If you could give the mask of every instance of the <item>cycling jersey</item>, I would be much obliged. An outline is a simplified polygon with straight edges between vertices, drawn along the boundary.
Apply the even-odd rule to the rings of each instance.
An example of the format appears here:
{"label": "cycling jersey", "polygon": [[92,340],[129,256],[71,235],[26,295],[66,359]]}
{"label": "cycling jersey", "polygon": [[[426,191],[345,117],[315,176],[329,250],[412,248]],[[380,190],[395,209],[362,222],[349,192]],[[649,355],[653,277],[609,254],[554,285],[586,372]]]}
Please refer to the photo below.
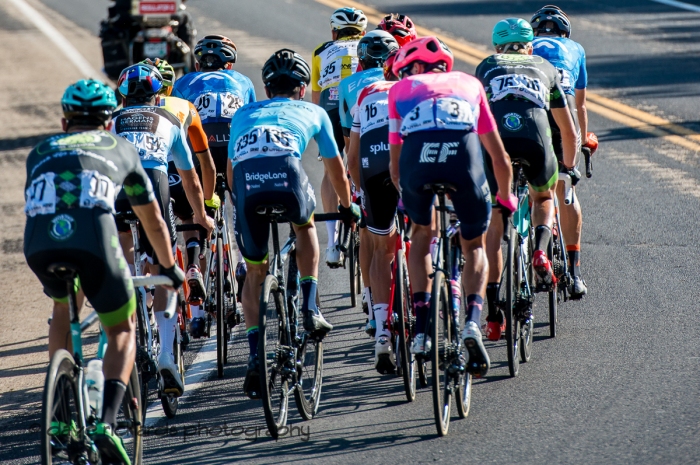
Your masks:
{"label": "cycling jersey", "polygon": [[327,113],[319,107],[308,102],[283,98],[274,98],[266,101],[248,104],[238,110],[231,122],[230,142],[228,149],[228,155],[234,166],[242,161],[253,158],[264,157],[290,156],[300,159],[312,137],[316,139],[322,157],[332,158],[338,155],[338,148],[333,137],[333,130]]}
{"label": "cycling jersey", "polygon": [[447,73],[429,73],[411,76],[400,81],[390,89],[388,100],[389,112],[389,144],[401,144],[404,137],[415,132],[448,130],[465,131],[475,131],[481,135],[495,130],[496,126],[490,111],[484,89],[477,79],[464,73],[454,71]]}
{"label": "cycling jersey", "polygon": [[127,320],[135,310],[134,292],[128,267],[118,240],[113,216],[115,195],[122,187],[131,205],[144,205],[153,201],[154,195],[151,184],[132,145],[106,131],[98,130],[52,136],[40,143],[28,156],[25,190],[27,220],[24,238],[24,250],[27,263],[40,280],[47,295],[57,301],[66,303],[68,295],[65,282],[47,271],[50,264],[60,262],[69,263],[77,269],[82,289],[98,314],[103,325],[113,326]]}
{"label": "cycling jersey", "polygon": [[587,76],[585,51],[581,45],[574,41],[568,38],[558,37],[536,37],[533,42],[533,54],[542,57],[553,65],[560,74],[562,90],[569,95],[575,95],[575,91],[587,88]]}
{"label": "cycling jersey", "polygon": [[339,109],[339,91],[338,86],[341,81],[355,72],[359,63],[357,56],[357,47],[361,36],[356,36],[323,43],[314,50],[311,69],[311,81],[312,91],[321,92],[320,106],[326,110]]}
{"label": "cycling jersey", "polygon": [[357,108],[358,96],[361,91],[371,83],[384,80],[383,68],[374,68],[369,70],[359,71],[345,79],[339,84],[339,104],[341,125],[346,136],[349,136],[349,131],[353,124],[353,117]]}
{"label": "cycling jersey", "polygon": [[137,148],[143,167],[167,172],[168,159],[171,154],[177,168],[190,171],[194,167],[191,153],[187,143],[187,135],[183,122],[170,112],[159,106],[135,106],[121,109],[113,114],[114,124],[111,131],[129,141]]}
{"label": "cycling jersey", "polygon": [[[201,119],[194,105],[188,101],[177,97],[167,96],[161,96],[158,105],[176,116],[181,122],[186,130],[189,141],[195,153],[199,153],[208,150],[208,145],[207,136],[203,129]],[[170,162],[173,158],[170,156],[168,160]]]}
{"label": "cycling jersey", "polygon": [[217,70],[219,71],[189,73],[177,80],[173,87],[172,96],[179,97],[192,102],[196,108],[204,125],[212,123],[228,123],[239,108],[256,100],[254,88],[251,80],[239,72],[232,70]]}

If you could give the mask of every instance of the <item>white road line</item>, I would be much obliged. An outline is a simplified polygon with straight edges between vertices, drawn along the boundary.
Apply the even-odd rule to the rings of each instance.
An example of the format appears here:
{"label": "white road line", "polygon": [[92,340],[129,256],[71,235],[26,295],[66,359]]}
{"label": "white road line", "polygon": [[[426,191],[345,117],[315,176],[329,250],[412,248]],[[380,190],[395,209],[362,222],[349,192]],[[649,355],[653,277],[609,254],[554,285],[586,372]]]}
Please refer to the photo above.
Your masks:
{"label": "white road line", "polygon": [[700,6],[695,5],[682,2],[675,0],[651,0],[651,1],[662,4],[694,12],[700,12]]}
{"label": "white road line", "polygon": [[104,75],[93,67],[68,40],[35,9],[23,0],[11,0],[12,3],[22,12],[24,16],[36,26],[41,32],[47,36],[52,43],[56,45],[85,78],[105,79]]}

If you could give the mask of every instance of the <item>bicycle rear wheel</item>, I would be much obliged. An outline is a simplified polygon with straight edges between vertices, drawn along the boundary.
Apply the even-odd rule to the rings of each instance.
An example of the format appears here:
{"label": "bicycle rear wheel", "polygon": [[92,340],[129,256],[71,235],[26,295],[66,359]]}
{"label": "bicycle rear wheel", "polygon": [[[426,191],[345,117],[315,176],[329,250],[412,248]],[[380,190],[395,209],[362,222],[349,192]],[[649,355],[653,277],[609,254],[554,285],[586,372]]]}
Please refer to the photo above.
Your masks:
{"label": "bicycle rear wheel", "polygon": [[286,339],[286,322],[284,316],[284,307],[283,296],[279,291],[277,278],[269,274],[264,280],[260,302],[258,355],[260,372],[260,389],[266,423],[271,436],[276,439],[279,435],[279,429],[286,424],[288,412],[289,389],[288,384],[288,353],[291,348],[289,343]]}
{"label": "bicycle rear wheel", "polygon": [[226,343],[225,314],[224,291],[224,276],[223,241],[219,234],[216,241],[216,254],[215,258],[216,262],[215,293],[216,310],[217,340],[217,374],[218,378],[223,378],[223,368],[225,361]]}
{"label": "bicycle rear wheel", "polygon": [[134,365],[130,378],[122,403],[122,407],[118,413],[116,427],[115,431],[122,439],[125,448],[131,460],[132,465],[140,465],[142,462],[143,448],[143,442],[142,423],[141,418],[145,417],[146,405],[141,402],[139,380],[138,373]]}
{"label": "bicycle rear wheel", "polygon": [[155,364],[151,359],[148,350],[148,329],[146,325],[150,325],[150,321],[147,320],[144,313],[142,296],[141,291],[137,289],[137,306],[136,310],[137,320],[136,330],[137,336],[137,344],[136,365],[137,369],[140,393],[140,397],[145,405],[142,411],[142,420],[145,420],[146,413],[149,394],[149,382],[156,376],[157,370]]}
{"label": "bicycle rear wheel", "polygon": [[534,235],[531,228],[529,234],[523,244],[524,273],[523,280],[520,287],[518,316],[521,322],[520,333],[520,356],[521,362],[525,363],[530,361],[532,354],[532,344],[534,336],[534,318],[532,312],[533,296],[532,291],[535,281],[535,273],[532,264],[532,256],[534,248]]}
{"label": "bicycle rear wheel", "polygon": [[396,350],[396,354],[399,359],[397,364],[400,368],[403,379],[407,401],[411,402],[415,400],[416,390],[417,364],[414,355],[409,351],[413,340],[414,324],[413,309],[405,254],[403,250],[399,250],[396,257],[395,297],[393,306],[397,321],[398,343],[398,350]]}
{"label": "bicycle rear wheel", "polygon": [[[550,337],[554,338],[556,335],[558,315],[558,284],[548,293],[549,307],[549,315]],[[553,264],[553,262],[555,255],[554,251],[553,240],[550,240],[548,247],[548,255]]]}
{"label": "bicycle rear wheel", "polygon": [[[350,292],[351,307],[355,309],[357,304],[358,280],[357,276],[359,273],[359,265],[357,260],[359,255],[359,248],[355,238],[356,232],[350,232],[350,240],[346,258],[349,262]],[[350,227],[346,225],[345,227]]]}
{"label": "bicycle rear wheel", "polygon": [[451,404],[452,390],[450,384],[451,380],[445,368],[452,361],[445,359],[452,339],[451,319],[448,313],[451,311],[445,277],[443,272],[438,270],[435,274],[432,292],[430,319],[430,331],[432,342],[430,356],[432,377],[431,382],[432,386],[434,414],[438,435],[443,437],[448,433],[451,413]]}
{"label": "bicycle rear wheel", "polygon": [[514,310],[515,303],[517,298],[520,284],[520,237],[515,229],[511,229],[509,236],[509,240],[507,246],[507,256],[504,271],[504,278],[501,282],[501,288],[506,288],[505,297],[504,316],[506,324],[506,339],[507,357],[510,377],[517,377],[519,370],[519,356],[518,352],[519,334],[519,325],[515,317]]}

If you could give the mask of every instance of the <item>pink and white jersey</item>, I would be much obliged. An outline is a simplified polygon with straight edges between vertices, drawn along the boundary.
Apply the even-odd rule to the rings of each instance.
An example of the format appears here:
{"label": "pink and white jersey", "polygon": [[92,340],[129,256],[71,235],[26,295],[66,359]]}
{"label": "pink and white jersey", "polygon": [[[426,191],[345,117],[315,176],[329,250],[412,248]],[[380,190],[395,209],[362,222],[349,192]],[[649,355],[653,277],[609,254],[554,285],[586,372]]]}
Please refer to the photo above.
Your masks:
{"label": "pink and white jersey", "polygon": [[[361,136],[375,129],[385,128],[389,124],[388,101],[388,95],[389,91],[397,82],[379,81],[371,84],[364,88],[359,95],[358,99],[352,127],[352,132],[360,133]],[[385,141],[387,140],[385,132]]]}
{"label": "pink and white jersey", "polygon": [[479,80],[472,76],[462,72],[453,71],[448,73],[429,73],[410,76],[396,83],[389,92],[388,100],[389,112],[389,144],[402,144],[404,136],[419,131],[451,130],[470,131],[475,130],[479,134],[485,134],[496,130],[497,126],[488,104],[488,100],[483,87]]}

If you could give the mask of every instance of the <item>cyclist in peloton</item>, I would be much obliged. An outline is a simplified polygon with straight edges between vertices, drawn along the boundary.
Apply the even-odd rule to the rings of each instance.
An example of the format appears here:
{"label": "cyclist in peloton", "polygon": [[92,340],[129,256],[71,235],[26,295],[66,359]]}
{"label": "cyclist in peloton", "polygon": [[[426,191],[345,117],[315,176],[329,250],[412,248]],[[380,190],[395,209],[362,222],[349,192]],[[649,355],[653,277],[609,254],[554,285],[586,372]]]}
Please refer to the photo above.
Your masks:
{"label": "cyclist in peloton", "polygon": [[[112,132],[126,139],[137,148],[141,162],[153,186],[162,215],[168,226],[173,252],[176,242],[176,232],[170,204],[170,197],[167,171],[168,159],[171,155],[182,181],[190,204],[194,211],[194,221],[207,229],[209,234],[214,228],[213,221],[205,214],[204,201],[201,187],[186,140],[187,135],[182,121],[157,104],[158,94],[162,87],[162,77],[155,67],[139,63],[126,68],[119,78],[118,89],[123,97],[123,108],[115,113]],[[176,315],[166,320],[164,312],[167,302],[167,293],[157,288],[154,300],[154,311],[159,330],[161,351],[158,361],[158,370],[164,383],[163,392],[181,396],[184,391],[172,350],[175,333]],[[127,225],[122,223],[118,225],[123,249],[130,261],[133,256],[132,237]],[[143,246],[151,264],[158,265],[148,241],[143,240]],[[131,209],[118,197],[116,211],[120,213]]]}
{"label": "cyclist in peloton", "polygon": [[[341,157],[344,153],[345,143],[341,122],[339,103],[339,85],[341,81],[354,73],[358,68],[357,47],[367,27],[367,18],[361,10],[345,6],[333,12],[330,19],[332,40],[319,45],[313,53],[311,75],[312,102],[322,107],[327,112],[333,127],[333,135]],[[333,268],[341,266],[344,260],[338,246],[337,229],[337,222],[329,220],[326,224],[328,235],[328,246],[326,250],[326,264]],[[335,192],[328,173],[325,169],[321,187],[321,195],[324,211],[331,212],[337,210],[338,198]]]}
{"label": "cyclist in peloton", "polygon": [[[526,21],[518,18],[508,18],[497,23],[493,29],[492,41],[497,53],[487,58],[478,66],[475,74],[484,86],[502,141],[512,160],[521,160],[524,173],[529,183],[532,202],[532,220],[535,227],[535,249],[533,253],[533,265],[537,273],[537,279],[547,288],[556,282],[547,252],[554,220],[554,191],[558,177],[558,163],[552,147],[551,131],[547,116],[549,110],[561,131],[565,164],[572,166],[576,152],[576,134],[557,70],[541,57],[532,55],[533,30]],[[503,266],[501,243],[503,235],[503,215],[497,214],[491,220],[487,237],[487,253],[490,265],[486,293],[488,304],[486,335],[490,340],[499,340],[506,327],[502,312],[497,307],[498,290]],[[485,159],[486,169],[491,189],[497,188],[490,169],[490,161]]]}
{"label": "cyclist in peloton", "polygon": [[[366,223],[367,237],[362,246],[370,246],[373,252],[370,257],[370,278],[374,289],[372,310],[367,329],[368,333],[374,332],[375,342],[375,368],[382,374],[393,373],[397,365],[391,344],[391,334],[388,327],[388,312],[391,295],[391,265],[393,261],[396,243],[396,233],[394,221],[399,195],[391,180],[389,169],[389,147],[388,140],[389,118],[387,102],[389,89],[396,83],[380,79],[371,83],[362,89],[357,100],[348,152],[348,164],[352,177],[362,186],[362,203]],[[372,31],[362,39],[359,53],[362,53],[362,43],[376,33],[381,32],[376,41],[366,47],[368,57],[362,61],[363,70],[369,57],[373,57],[373,66],[380,66],[382,79],[385,75],[383,66],[390,57],[395,57],[398,50],[397,44],[391,35],[383,31]],[[391,81],[398,81],[393,75]]]}
{"label": "cyclist in peloton", "polygon": [[[221,35],[207,35],[196,44],[194,51],[196,72],[188,74],[177,80],[173,88],[172,95],[192,102],[199,112],[204,130],[209,138],[209,146],[215,165],[217,174],[225,176],[226,172],[231,119],[239,108],[246,104],[256,101],[255,91],[251,80],[239,72],[231,69],[237,58],[237,46],[228,38]],[[242,289],[246,274],[246,264],[239,252],[235,275],[239,290]]]}
{"label": "cyclist in peloton", "polygon": [[[206,207],[217,209],[221,203],[215,191],[215,166],[208,145],[207,136],[203,129],[198,112],[191,102],[171,95],[174,78],[174,71],[167,61],[156,59],[155,63],[147,60],[141,63],[151,64],[157,67],[163,78],[163,86],[159,93],[158,105],[168,111],[182,121],[188,135],[188,140],[196,156],[193,160],[201,183]],[[182,233],[186,245],[187,273],[189,293],[187,297],[192,314],[192,319],[189,326],[189,334],[195,338],[204,336],[205,326],[200,305],[207,296],[201,270],[207,263],[198,263],[200,252],[199,232],[187,231]],[[184,224],[192,224],[194,212],[189,204],[183,184],[171,155],[168,159],[168,173],[170,196],[173,201],[173,213]]]}
{"label": "cyclist in peloton", "polygon": [[[354,117],[357,109],[357,97],[362,90],[371,83],[383,80],[383,66],[389,54],[398,50],[398,43],[388,32],[378,30],[368,32],[359,42],[357,52],[361,70],[341,81],[338,87],[339,91],[340,111],[341,124],[347,148]],[[363,311],[368,314],[368,330],[373,332],[374,317],[371,311],[372,306],[370,269],[373,255],[373,243],[369,232],[365,226],[360,228],[360,240],[363,245],[360,249],[360,267],[365,286],[363,290]],[[348,168],[358,196],[362,198],[363,192],[360,186],[359,167],[359,158],[355,157],[352,165],[348,158]]]}
{"label": "cyclist in peloton", "polygon": [[449,48],[436,37],[425,37],[413,41],[400,49],[393,65],[393,72],[402,79],[389,90],[388,103],[389,119],[390,170],[392,180],[401,193],[404,206],[413,224],[411,253],[409,259],[409,270],[416,316],[416,337],[410,351],[415,354],[424,354],[429,351],[432,343],[426,335],[432,283],[430,276],[432,269],[430,249],[432,226],[434,193],[424,186],[434,183],[445,183],[451,186],[450,196],[457,216],[461,222],[461,245],[465,261],[462,276],[462,285],[467,295],[467,315],[462,337],[469,356],[467,370],[476,375],[485,376],[491,363],[483,345],[479,325],[488,269],[485,248],[486,233],[491,213],[490,192],[484,171],[480,141],[487,150],[492,160],[498,184],[497,201],[513,212],[517,201],[510,192],[512,173],[509,156],[504,149],[483,88],[477,79],[464,73],[451,71],[454,59]]}
{"label": "cyclist in peloton", "polygon": [[250,350],[250,355],[243,391],[252,398],[259,394],[258,331],[258,320],[260,288],[268,269],[268,243],[270,227],[266,219],[256,212],[257,206],[269,204],[283,205],[286,209],[285,219],[292,223],[297,239],[297,260],[301,278],[303,326],[308,331],[324,337],[333,327],[325,320],[316,305],[319,251],[317,234],[313,219],[315,195],[301,164],[301,156],[312,136],[316,141],[335,191],[341,200],[337,209],[348,218],[359,219],[360,213],[359,207],[351,202],[350,188],[343,163],[333,136],[333,128],[326,112],[317,106],[302,100],[310,80],[310,68],[299,54],[283,48],[269,58],[263,68],[262,78],[269,101],[247,104],[238,111],[231,122],[231,143],[229,147],[228,179],[233,193],[236,210],[236,237],[239,248],[248,264],[248,273],[242,293],[242,301]]}
{"label": "cyclist in peloton", "polygon": [[27,220],[24,238],[24,253],[29,266],[41,282],[45,292],[54,302],[49,334],[49,357],[61,348],[72,352],[70,332],[68,295],[65,282],[47,271],[52,263],[68,263],[77,270],[81,290],[78,297],[81,306],[83,292],[98,314],[108,340],[103,366],[104,376],[103,407],[100,421],[90,433],[98,448],[105,463],[130,463],[120,437],[113,431],[135,360],[135,329],[133,316],[136,308],[135,294],[130,275],[118,241],[113,217],[115,193],[123,187],[131,207],[140,220],[162,265],[160,273],[171,278],[176,289],[183,283],[184,273],[176,266],[171,252],[167,227],[163,220],[149,180],[132,145],[107,131],[112,125],[111,117],[117,103],[114,92],[100,81],[81,80],[67,88],[61,101],[64,115],[62,125],[65,133],[49,137],[35,147],[27,158],[25,191]]}
{"label": "cyclist in peloton", "polygon": [[376,29],[385,31],[391,34],[396,40],[399,46],[402,47],[407,43],[417,38],[417,35],[414,24],[408,16],[396,13],[385,16],[379,24]]}
{"label": "cyclist in peloton", "polygon": [[[553,5],[547,5],[536,12],[530,22],[534,30],[533,54],[543,57],[555,66],[560,73],[563,89],[566,94],[570,112],[579,132],[581,145],[595,151],[598,144],[596,135],[588,132],[588,119],[586,107],[586,98],[587,76],[585,50],[580,44],[570,39],[571,33],[571,23],[567,15],[559,8]],[[574,194],[574,201],[569,205],[564,204],[564,183],[560,182],[557,189],[560,206],[562,229],[568,255],[569,271],[573,279],[570,295],[574,299],[579,299],[588,292],[580,271],[580,246],[582,222],[582,213],[578,197]],[[562,160],[561,136],[557,124],[550,119],[555,152],[561,163]],[[577,182],[580,176],[572,177],[573,184]]]}

